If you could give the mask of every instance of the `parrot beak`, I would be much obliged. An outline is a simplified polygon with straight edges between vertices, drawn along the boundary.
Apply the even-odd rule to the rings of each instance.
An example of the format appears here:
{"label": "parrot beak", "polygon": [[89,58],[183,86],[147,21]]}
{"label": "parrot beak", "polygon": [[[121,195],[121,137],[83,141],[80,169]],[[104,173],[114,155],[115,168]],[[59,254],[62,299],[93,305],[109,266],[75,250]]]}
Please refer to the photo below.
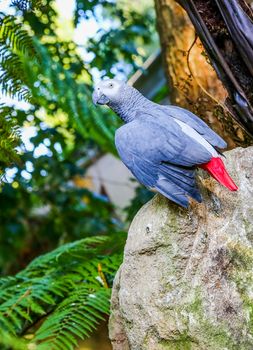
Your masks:
{"label": "parrot beak", "polygon": [[97,105],[106,105],[110,101],[100,90],[96,89],[95,89],[92,95],[92,99],[94,104]]}

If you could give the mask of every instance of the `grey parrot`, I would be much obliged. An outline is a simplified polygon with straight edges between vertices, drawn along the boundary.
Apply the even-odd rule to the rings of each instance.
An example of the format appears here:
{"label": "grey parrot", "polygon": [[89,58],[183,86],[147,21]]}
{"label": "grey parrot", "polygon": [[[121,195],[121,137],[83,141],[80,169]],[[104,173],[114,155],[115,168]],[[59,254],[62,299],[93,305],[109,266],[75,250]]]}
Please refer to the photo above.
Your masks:
{"label": "grey parrot", "polygon": [[218,181],[232,191],[236,191],[237,187],[228,174],[221,158],[219,149],[223,149],[227,146],[226,142],[218,135],[203,121],[188,110],[175,106],[166,106],[157,104],[144,97],[139,91],[125,83],[114,79],[110,79],[99,82],[94,90],[92,97],[95,104],[108,106],[126,123],[115,132],[115,144],[120,157],[124,163],[141,184],[149,188],[154,189],[169,199],[186,208],[189,206],[189,196],[201,203],[201,195],[196,185],[195,174],[196,167],[200,167],[206,170]]}

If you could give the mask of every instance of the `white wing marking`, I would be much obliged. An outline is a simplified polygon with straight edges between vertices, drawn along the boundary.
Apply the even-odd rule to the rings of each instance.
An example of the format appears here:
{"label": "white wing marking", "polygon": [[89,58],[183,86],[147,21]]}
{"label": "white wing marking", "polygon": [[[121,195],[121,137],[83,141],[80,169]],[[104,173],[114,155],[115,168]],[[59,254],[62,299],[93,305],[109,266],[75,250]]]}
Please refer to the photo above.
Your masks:
{"label": "white wing marking", "polygon": [[183,132],[190,137],[203,146],[208,152],[212,154],[213,157],[218,157],[219,155],[218,153],[213,146],[206,141],[200,134],[188,125],[185,123],[177,119],[174,119],[174,121],[178,123],[180,126]]}

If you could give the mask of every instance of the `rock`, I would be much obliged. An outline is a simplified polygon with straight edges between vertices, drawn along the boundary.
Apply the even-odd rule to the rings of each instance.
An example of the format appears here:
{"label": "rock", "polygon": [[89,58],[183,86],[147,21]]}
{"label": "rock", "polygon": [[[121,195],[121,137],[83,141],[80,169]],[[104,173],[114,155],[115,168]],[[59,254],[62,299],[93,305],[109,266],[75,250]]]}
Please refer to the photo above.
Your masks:
{"label": "rock", "polygon": [[198,176],[203,198],[203,204],[191,203],[190,209],[186,210],[158,195],[141,209],[131,224],[124,254],[124,260],[114,283],[111,307],[112,311],[109,328],[114,350],[189,350],[253,350],[253,344],[253,146],[246,149],[239,148],[226,153],[225,165],[239,187],[239,192],[230,192],[201,171]]}

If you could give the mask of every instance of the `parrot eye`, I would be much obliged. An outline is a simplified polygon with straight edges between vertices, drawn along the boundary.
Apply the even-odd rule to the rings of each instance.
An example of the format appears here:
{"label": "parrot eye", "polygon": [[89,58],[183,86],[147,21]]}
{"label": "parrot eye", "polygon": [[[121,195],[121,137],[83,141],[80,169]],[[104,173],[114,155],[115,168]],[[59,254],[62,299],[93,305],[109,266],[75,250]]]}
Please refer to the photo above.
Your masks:
{"label": "parrot eye", "polygon": [[109,86],[109,88],[113,88],[113,83],[110,83]]}

